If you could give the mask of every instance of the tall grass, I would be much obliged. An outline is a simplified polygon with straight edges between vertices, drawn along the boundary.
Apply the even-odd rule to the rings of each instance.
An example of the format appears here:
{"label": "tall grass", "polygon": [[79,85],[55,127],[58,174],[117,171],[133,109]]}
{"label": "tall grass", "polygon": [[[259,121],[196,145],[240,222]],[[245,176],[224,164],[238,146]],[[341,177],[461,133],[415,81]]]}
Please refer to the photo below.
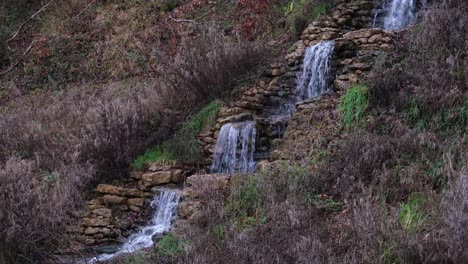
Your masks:
{"label": "tall grass", "polygon": [[347,90],[346,94],[340,99],[339,110],[343,119],[343,123],[344,127],[348,128],[355,124],[359,124],[364,116],[366,110],[368,106],[368,102],[367,95],[368,89],[364,86],[355,86]]}
{"label": "tall grass", "polygon": [[[223,31],[210,27],[204,29],[204,33],[192,39],[185,39],[175,58],[164,56],[160,64],[161,68],[157,77],[144,80],[134,80],[112,83],[96,87],[92,85],[77,86],[56,94],[45,92],[27,96],[12,102],[9,108],[1,108],[0,125],[0,191],[2,197],[0,204],[0,259],[8,263],[21,262],[20,255],[35,262],[40,262],[59,245],[57,241],[65,239],[63,230],[73,214],[81,206],[85,189],[96,182],[111,181],[126,176],[129,166],[138,154],[173,134],[192,111],[208,98],[215,98],[229,92],[231,82],[248,71],[257,62],[261,52],[253,45],[224,37]],[[212,123],[220,103],[214,102],[192,119],[185,130],[191,138],[203,126]],[[155,151],[138,161],[138,167],[146,159],[168,159],[171,155]],[[179,157],[175,149],[173,157]]]}

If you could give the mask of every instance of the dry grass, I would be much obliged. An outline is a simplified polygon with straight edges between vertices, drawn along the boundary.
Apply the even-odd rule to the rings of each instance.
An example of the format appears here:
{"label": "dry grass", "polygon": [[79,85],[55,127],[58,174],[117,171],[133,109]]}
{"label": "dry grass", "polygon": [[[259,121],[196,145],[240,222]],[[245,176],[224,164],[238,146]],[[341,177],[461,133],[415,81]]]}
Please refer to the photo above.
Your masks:
{"label": "dry grass", "polygon": [[80,204],[85,188],[96,182],[109,181],[123,177],[128,173],[127,169],[136,156],[152,145],[171,135],[194,109],[205,103],[207,99],[219,97],[229,90],[234,80],[252,68],[259,59],[262,53],[252,45],[226,38],[220,30],[209,27],[198,38],[186,39],[174,59],[167,58],[166,69],[161,69],[157,78],[112,83],[98,87],[78,86],[57,94],[45,92],[17,99],[7,108],[3,108],[0,120],[0,173],[5,184],[0,185],[2,196],[0,212],[0,240],[3,247],[0,252],[1,258],[11,261],[21,261],[15,258],[19,253],[35,261],[40,261],[45,249],[52,249],[57,238],[47,235],[51,233],[59,234]]}

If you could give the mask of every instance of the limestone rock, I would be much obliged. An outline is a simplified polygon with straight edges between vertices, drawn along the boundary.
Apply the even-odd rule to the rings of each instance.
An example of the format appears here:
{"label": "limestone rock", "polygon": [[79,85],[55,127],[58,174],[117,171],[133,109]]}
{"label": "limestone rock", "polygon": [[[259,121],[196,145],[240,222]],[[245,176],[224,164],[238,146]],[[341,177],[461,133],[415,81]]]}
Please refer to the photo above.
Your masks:
{"label": "limestone rock", "polygon": [[109,225],[110,223],[110,222],[109,218],[85,218],[83,219],[82,220],[82,225],[88,227],[105,227]]}
{"label": "limestone rock", "polygon": [[123,204],[126,200],[126,198],[114,195],[109,195],[107,194],[102,197],[103,201],[104,201],[111,204]]}

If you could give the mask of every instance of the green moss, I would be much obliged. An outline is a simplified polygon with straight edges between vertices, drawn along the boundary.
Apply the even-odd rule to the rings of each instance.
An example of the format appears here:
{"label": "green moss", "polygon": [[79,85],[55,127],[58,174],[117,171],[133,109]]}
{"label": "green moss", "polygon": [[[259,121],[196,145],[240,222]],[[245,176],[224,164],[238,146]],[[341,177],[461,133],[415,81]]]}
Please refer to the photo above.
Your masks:
{"label": "green moss", "polygon": [[348,128],[353,125],[361,123],[367,109],[368,105],[368,88],[365,86],[359,85],[351,88],[347,90],[346,94],[342,96],[340,100],[339,109],[343,122],[344,127]]}

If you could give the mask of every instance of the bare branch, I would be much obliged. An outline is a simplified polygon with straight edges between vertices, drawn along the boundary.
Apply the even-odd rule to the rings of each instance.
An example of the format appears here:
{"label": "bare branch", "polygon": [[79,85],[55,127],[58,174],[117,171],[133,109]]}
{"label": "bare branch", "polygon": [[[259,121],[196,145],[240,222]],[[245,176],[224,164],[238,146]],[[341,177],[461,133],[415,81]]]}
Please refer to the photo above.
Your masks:
{"label": "bare branch", "polygon": [[6,41],[8,47],[11,51],[11,49],[8,44],[10,42],[16,38],[27,23],[33,19],[42,12],[51,4],[56,0],[50,0],[47,4],[42,7],[35,13],[25,21],[21,24],[17,31],[15,32],[11,38]]}
{"label": "bare branch", "polygon": [[70,18],[63,21],[62,23],[69,22],[67,21],[73,20],[80,16],[81,15],[93,5],[96,1],[97,0],[92,0],[86,7],[77,14],[74,16]]}

